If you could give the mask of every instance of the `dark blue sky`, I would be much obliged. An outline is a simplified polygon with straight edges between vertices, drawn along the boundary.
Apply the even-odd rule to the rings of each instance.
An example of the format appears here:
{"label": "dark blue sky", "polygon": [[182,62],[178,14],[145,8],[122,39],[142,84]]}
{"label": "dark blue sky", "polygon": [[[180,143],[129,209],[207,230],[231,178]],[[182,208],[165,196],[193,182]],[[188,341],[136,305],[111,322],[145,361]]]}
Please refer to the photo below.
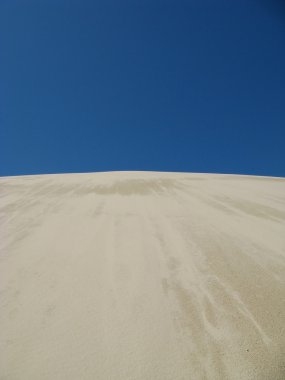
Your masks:
{"label": "dark blue sky", "polygon": [[101,0],[0,0],[0,19],[0,175],[123,170],[145,170],[232,173],[285,176],[285,6],[278,0]]}

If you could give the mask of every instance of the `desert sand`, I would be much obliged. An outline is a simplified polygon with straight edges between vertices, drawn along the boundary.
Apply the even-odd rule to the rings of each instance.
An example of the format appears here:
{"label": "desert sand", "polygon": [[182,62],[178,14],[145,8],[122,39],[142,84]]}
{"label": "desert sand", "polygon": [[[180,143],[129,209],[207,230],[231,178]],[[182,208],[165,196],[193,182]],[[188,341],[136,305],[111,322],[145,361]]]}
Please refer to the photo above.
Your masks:
{"label": "desert sand", "polygon": [[14,380],[208,380],[285,380],[285,178],[227,175],[143,172],[110,172],[102,173],[0,177],[1,238],[0,243],[0,380]]}

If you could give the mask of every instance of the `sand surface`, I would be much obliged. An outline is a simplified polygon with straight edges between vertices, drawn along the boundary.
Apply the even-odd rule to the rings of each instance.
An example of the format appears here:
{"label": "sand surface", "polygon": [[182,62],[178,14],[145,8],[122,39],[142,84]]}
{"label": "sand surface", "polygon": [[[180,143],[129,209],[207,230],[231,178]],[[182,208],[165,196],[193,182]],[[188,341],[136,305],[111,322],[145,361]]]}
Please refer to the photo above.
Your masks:
{"label": "sand surface", "polygon": [[107,173],[6,177],[0,178],[0,210],[1,214],[0,267],[0,380],[195,380],[205,379],[214,380],[285,380],[285,179],[277,178],[224,175],[142,172],[112,172]]}

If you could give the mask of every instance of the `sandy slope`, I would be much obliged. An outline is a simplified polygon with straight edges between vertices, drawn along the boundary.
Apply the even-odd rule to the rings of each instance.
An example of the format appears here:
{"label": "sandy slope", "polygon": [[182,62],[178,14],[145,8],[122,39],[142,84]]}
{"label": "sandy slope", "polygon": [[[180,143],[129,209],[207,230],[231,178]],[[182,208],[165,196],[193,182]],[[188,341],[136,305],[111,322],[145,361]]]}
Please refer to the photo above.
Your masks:
{"label": "sandy slope", "polygon": [[285,179],[243,176],[173,173],[116,172],[110,173],[9,177],[0,179],[1,241],[0,268],[0,380],[6,380],[154,380],[247,379],[280,380],[285,378]]}

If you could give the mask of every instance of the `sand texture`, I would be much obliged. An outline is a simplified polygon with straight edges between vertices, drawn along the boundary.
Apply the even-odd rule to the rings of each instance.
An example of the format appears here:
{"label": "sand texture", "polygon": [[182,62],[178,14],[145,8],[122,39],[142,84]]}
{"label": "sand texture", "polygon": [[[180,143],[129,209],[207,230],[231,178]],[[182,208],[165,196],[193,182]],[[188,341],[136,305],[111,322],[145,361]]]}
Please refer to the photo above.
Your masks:
{"label": "sand texture", "polygon": [[0,210],[1,214],[0,259],[0,374],[1,380],[263,380],[285,380],[285,178],[176,173],[140,172],[99,173],[8,177],[0,177]]}

